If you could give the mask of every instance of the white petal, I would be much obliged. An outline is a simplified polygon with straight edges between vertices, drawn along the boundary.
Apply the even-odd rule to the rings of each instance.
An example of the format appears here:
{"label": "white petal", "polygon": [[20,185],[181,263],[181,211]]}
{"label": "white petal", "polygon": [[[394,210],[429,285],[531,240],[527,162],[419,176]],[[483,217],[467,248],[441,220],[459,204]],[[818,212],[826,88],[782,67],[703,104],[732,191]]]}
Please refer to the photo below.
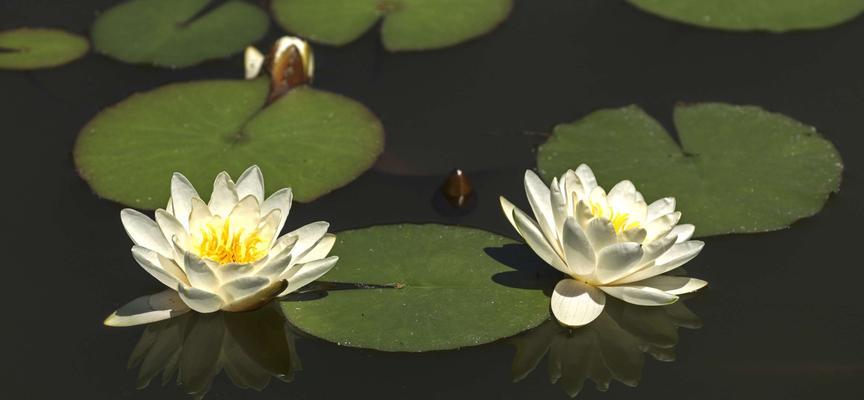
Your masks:
{"label": "white petal", "polygon": [[277,238],[278,234],[276,230],[281,220],[281,210],[275,209],[263,217],[256,228],[257,235],[262,238],[266,238],[268,247],[271,247]]}
{"label": "white petal", "polygon": [[601,313],[605,305],[605,297],[603,293],[595,288],[573,279],[565,279],[556,284],[551,300],[551,308],[554,315],[558,321],[565,325],[573,327],[584,326],[596,319]]}
{"label": "white petal", "polygon": [[[581,183],[574,171],[569,170],[563,174],[561,178],[562,191],[568,201],[568,209],[575,209],[576,202],[584,198],[583,188]],[[576,197],[574,200],[574,193]]]}
{"label": "white petal", "polygon": [[616,243],[617,239],[614,227],[610,221],[604,218],[594,218],[588,222],[585,232],[594,249],[601,249],[610,245]]}
{"label": "white petal", "polygon": [[560,271],[569,275],[572,273],[566,264],[548,242],[538,226],[527,214],[517,208],[513,209],[513,217],[519,233],[523,238],[531,249],[544,261]]}
{"label": "white petal", "polygon": [[203,260],[215,273],[220,282],[226,282],[234,280],[247,275],[253,274],[256,269],[264,265],[267,261],[267,258],[251,263],[228,263],[220,265],[214,261],[210,260]]}
{"label": "white petal", "polygon": [[189,217],[191,212],[191,198],[201,198],[195,189],[185,176],[179,173],[174,173],[171,182],[171,191],[172,207],[173,213],[177,219],[183,225],[188,228]]}
{"label": "white petal", "polygon": [[164,237],[168,243],[172,242],[174,237],[177,237],[182,247],[185,249],[187,237],[187,232],[183,225],[171,214],[164,210],[159,209],[155,213],[156,221]]}
{"label": "white petal", "polygon": [[209,209],[212,213],[225,219],[237,204],[240,198],[236,190],[235,185],[228,174],[223,171],[216,176],[213,186],[213,191],[208,204]]}
{"label": "white petal", "polygon": [[128,303],[120,308],[105,319],[104,324],[108,326],[122,327],[146,324],[171,318],[180,315],[189,311],[189,307],[181,300],[177,292],[173,289],[169,289],[152,295],[140,297]]}
{"label": "white petal", "polygon": [[211,291],[215,291],[220,285],[220,281],[213,270],[212,271],[211,266],[199,257],[190,252],[186,252],[184,260],[185,271],[191,286],[200,289]]}
{"label": "white petal", "polygon": [[254,228],[257,224],[260,217],[260,207],[257,200],[254,196],[246,196],[237,203],[230,213],[228,217],[232,222],[233,226],[235,222],[241,224],[255,224],[249,228]]}
{"label": "white petal", "polygon": [[121,221],[128,235],[136,245],[144,247],[157,252],[166,256],[170,256],[174,253],[171,244],[167,241],[157,223],[143,214],[135,210],[126,208],[121,211]]}
{"label": "white petal", "polygon": [[575,218],[571,217],[564,222],[563,238],[563,245],[566,258],[566,262],[572,272],[580,276],[590,276],[594,271],[596,260],[594,252],[586,235],[581,228]]}
{"label": "white petal", "polygon": [[590,208],[585,200],[580,200],[576,202],[576,206],[574,210],[574,215],[581,226],[585,229],[587,228],[587,225],[594,217]]}
{"label": "white petal", "polygon": [[192,208],[188,225],[188,233],[198,233],[213,217],[208,205],[202,200],[198,198],[192,198]]}
{"label": "white petal", "polygon": [[677,239],[676,243],[681,243],[690,239],[695,231],[695,226],[691,224],[680,224],[682,225],[677,225],[670,231],[669,235],[677,235]]}
{"label": "white petal", "polygon": [[631,273],[632,269],[636,267],[643,254],[642,246],[638,243],[626,242],[624,243],[617,243],[603,248],[597,254],[597,264],[596,271],[597,279],[604,284],[618,279]]}
{"label": "white petal", "polygon": [[635,283],[636,284],[661,290],[673,295],[679,295],[693,292],[707,285],[706,281],[694,278],[676,276],[659,275]]}
{"label": "white petal", "polygon": [[226,303],[232,303],[250,296],[252,296],[256,293],[267,287],[271,282],[269,278],[258,276],[249,276],[245,277],[242,277],[227,283],[220,288],[226,299]]}
{"label": "white petal", "polygon": [[643,228],[632,228],[626,230],[622,232],[622,237],[625,241],[638,243],[642,243],[647,236],[647,231]]}
{"label": "white petal", "polygon": [[201,313],[208,313],[217,311],[221,308],[223,301],[220,296],[214,293],[196,288],[180,284],[178,287],[178,291],[181,298],[191,309]]}
{"label": "white petal", "polygon": [[601,286],[600,289],[606,293],[621,300],[632,304],[646,306],[659,306],[671,304],[678,300],[677,296],[665,292],[661,290],[636,284],[629,286]]}
{"label": "white petal", "polygon": [[267,198],[261,206],[261,213],[265,215],[275,209],[281,210],[281,221],[276,231],[278,235],[282,230],[291,208],[293,196],[291,188],[284,188],[277,191]]}
{"label": "white petal", "polygon": [[[559,242],[562,238],[565,220],[568,218],[567,203],[566,195],[561,191],[557,182],[554,181],[550,192],[551,206],[554,223],[554,236]],[[562,257],[563,255],[563,246],[562,248]]]}
{"label": "white petal", "polygon": [[654,220],[645,225],[644,227],[648,233],[646,239],[648,241],[653,241],[668,234],[681,218],[681,212],[674,212],[665,215]]}
{"label": "white petal", "polygon": [[617,210],[621,210],[629,208],[631,204],[635,202],[636,189],[633,183],[628,180],[623,180],[614,186],[609,192],[607,196],[610,206]]}
{"label": "white petal", "polygon": [[646,266],[668,251],[676,242],[676,236],[671,234],[649,243],[643,244],[643,256],[640,262],[640,266]]}
{"label": "white petal", "polygon": [[537,224],[547,241],[559,256],[564,254],[558,242],[557,231],[551,203],[551,195],[550,190],[536,174],[530,170],[526,170],[524,180],[524,185],[529,202],[537,221]]}
{"label": "white petal", "polygon": [[311,249],[301,256],[296,262],[299,263],[305,263],[325,258],[335,244],[336,240],[336,235],[327,233],[323,236]]}
{"label": "white petal", "polygon": [[299,289],[322,276],[335,266],[339,258],[337,255],[320,260],[318,260],[303,264],[299,270],[291,276],[286,278],[288,281],[288,285],[280,295],[282,296],[295,291]]}
{"label": "white petal", "polygon": [[[274,298],[287,286],[287,282],[283,280],[281,281],[272,281],[268,284],[255,290],[254,288],[246,289],[254,293],[241,298],[237,298],[230,303],[223,306],[223,310],[232,312],[239,311],[246,311],[256,309],[261,307]],[[251,286],[257,284],[251,280],[247,284]]]}
{"label": "white petal", "polygon": [[264,186],[263,175],[260,169],[257,165],[253,165],[246,170],[238,179],[236,185],[237,194],[239,198],[243,198],[249,195],[255,196],[259,203],[263,203],[265,201],[264,194],[265,188]]}
{"label": "white petal", "polygon": [[[283,236],[296,236],[297,240],[292,249],[292,258],[296,260],[304,255],[326,234],[329,227],[329,223],[321,221],[317,221],[306,225]],[[270,251],[277,251],[281,250],[276,246],[281,246],[290,242],[280,238]]]}
{"label": "white petal", "polygon": [[673,245],[670,249],[655,260],[653,265],[634,273],[619,280],[616,284],[636,282],[664,273],[679,267],[696,257],[704,246],[704,242],[691,240],[689,241]]}
{"label": "white petal", "polygon": [[597,181],[595,176],[593,172],[590,167],[585,164],[581,164],[575,171],[576,176],[578,177],[583,189],[584,196],[589,196],[594,190],[597,186]]}
{"label": "white petal", "polygon": [[671,213],[675,211],[676,203],[675,198],[671,197],[666,197],[655,201],[648,206],[645,221],[648,222],[652,221],[660,217]]}
{"label": "white petal", "polygon": [[138,264],[146,271],[159,281],[167,286],[174,289],[180,281],[172,274],[162,268],[158,257],[158,253],[140,246],[133,246],[132,251],[133,257]]}
{"label": "white petal", "polygon": [[513,218],[513,209],[517,207],[514,205],[505,198],[503,196],[499,196],[499,201],[503,212],[505,216],[514,228],[518,233],[518,229]]}

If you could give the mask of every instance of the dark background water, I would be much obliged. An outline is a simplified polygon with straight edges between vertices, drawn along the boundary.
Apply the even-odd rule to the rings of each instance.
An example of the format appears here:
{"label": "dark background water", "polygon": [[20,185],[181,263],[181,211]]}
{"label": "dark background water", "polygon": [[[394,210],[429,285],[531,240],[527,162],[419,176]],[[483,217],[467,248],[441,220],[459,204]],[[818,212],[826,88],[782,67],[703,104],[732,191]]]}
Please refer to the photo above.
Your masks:
{"label": "dark background water", "polygon": [[[759,105],[815,126],[838,147],[846,165],[841,192],[829,200],[823,212],[781,232],[708,238],[704,252],[687,266],[689,273],[710,282],[709,289],[686,304],[705,321],[701,330],[682,330],[675,363],[647,360],[640,385],[634,389],[615,383],[607,394],[587,386],[579,398],[688,398],[713,399],[864,398],[864,306],[862,302],[862,195],[864,104],[864,18],[827,30],[779,35],[730,33],[683,26],[641,13],[621,1],[597,0],[518,0],[512,17],[490,35],[448,50],[390,55],[381,49],[376,31],[343,48],[316,47],[317,87],[348,95],[368,105],[386,124],[388,152],[379,168],[312,204],[297,206],[288,221],[290,227],[325,218],[335,231],[388,222],[437,222],[462,224],[514,235],[496,205],[500,193],[525,205],[521,179],[524,169],[534,167],[534,150],[556,123],[575,120],[598,108],[638,104],[669,127],[675,102],[714,101]],[[75,172],[70,151],[79,129],[100,110],[134,93],[172,82],[242,76],[240,56],[177,71],[125,64],[91,54],[67,67],[29,73],[0,71],[0,117],[5,185],[3,192],[2,366],[0,392],[7,398],[186,398],[175,385],[134,390],[136,373],[124,367],[142,328],[110,329],[100,324],[105,316],[131,298],[156,291],[161,286],[134,263],[119,218],[120,205],[98,199]],[[337,398],[341,397],[408,398],[567,398],[561,388],[549,383],[544,363],[523,381],[513,384],[509,373],[514,349],[505,343],[431,354],[390,354],[342,347],[309,338],[297,341],[303,368],[292,383],[272,382],[262,394],[238,389],[220,375],[207,398]],[[0,0],[0,29],[28,26],[53,26],[85,34],[97,12],[116,2],[105,0],[68,1]],[[462,218],[438,215],[429,201],[448,170],[465,168],[479,193],[477,209]],[[281,35],[275,24],[266,42]]]}

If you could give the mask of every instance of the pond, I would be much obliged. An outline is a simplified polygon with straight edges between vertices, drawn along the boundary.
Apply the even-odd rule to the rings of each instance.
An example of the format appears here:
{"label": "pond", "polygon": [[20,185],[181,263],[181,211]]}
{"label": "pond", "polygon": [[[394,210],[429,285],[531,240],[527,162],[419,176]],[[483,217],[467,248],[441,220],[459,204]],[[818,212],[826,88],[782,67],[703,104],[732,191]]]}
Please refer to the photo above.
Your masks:
{"label": "pond", "polygon": [[[374,28],[346,47],[313,45],[316,59],[315,87],[352,98],[374,111],[386,131],[385,150],[375,165],[352,182],[308,203],[294,203],[286,230],[325,219],[333,232],[393,223],[441,223],[482,229],[522,241],[501,213],[499,194],[527,210],[522,175],[537,165],[537,152],[557,124],[576,121],[599,109],[638,105],[674,135],[673,108],[680,103],[713,102],[758,106],[813,126],[836,147],[843,159],[843,183],[819,213],[775,232],[710,236],[702,253],[685,267],[688,274],[710,282],[708,287],[672,306],[641,312],[614,300],[591,328],[568,330],[551,321],[520,335],[473,347],[423,353],[385,352],[340,345],[310,336],[285,323],[277,304],[250,313],[187,315],[146,327],[107,328],[101,322],[130,299],[160,290],[160,284],[135,264],[119,215],[123,205],[99,198],[76,171],[72,150],[79,132],[98,112],[132,95],[174,82],[242,78],[242,53],[177,70],[125,63],[94,53],[62,67],[25,72],[0,70],[0,118],[6,138],[2,160],[7,178],[4,204],[8,229],[2,246],[6,252],[3,391],[16,398],[188,398],[186,391],[206,392],[207,399],[259,398],[564,399],[578,391],[583,399],[666,398],[730,399],[864,398],[864,345],[864,306],[860,294],[864,271],[856,254],[863,221],[864,88],[863,18],[827,29],[780,34],[730,32],[689,26],[651,16],[621,1],[583,0],[518,0],[509,18],[490,34],[444,50],[388,53]],[[51,26],[87,36],[96,13],[118,3],[107,0],[55,1],[5,0],[0,5],[0,31],[25,26]],[[461,169],[474,189],[470,207],[457,210],[443,201],[439,190],[454,169]],[[285,34],[275,23],[259,43],[265,47]],[[186,387],[175,385],[175,372],[182,359]]]}

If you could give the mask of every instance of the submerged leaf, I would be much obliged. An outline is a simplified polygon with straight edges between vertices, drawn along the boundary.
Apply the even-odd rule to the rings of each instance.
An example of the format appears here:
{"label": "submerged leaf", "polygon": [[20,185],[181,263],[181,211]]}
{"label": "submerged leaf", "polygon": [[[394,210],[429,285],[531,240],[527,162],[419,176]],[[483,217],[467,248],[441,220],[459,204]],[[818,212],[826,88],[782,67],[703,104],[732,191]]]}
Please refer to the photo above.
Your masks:
{"label": "submerged leaf", "polygon": [[75,146],[75,162],[80,174],[100,196],[138,208],[164,208],[169,196],[167,181],[173,172],[182,172],[203,193],[209,193],[213,177],[224,170],[236,177],[251,165],[258,164],[267,178],[267,190],[274,191],[283,187],[292,187],[296,200],[308,202],[350,182],[373,164],[383,147],[383,131],[380,121],[361,104],[339,95],[306,87],[296,88],[265,108],[269,85],[266,77],[248,81],[205,81],[168,85],[145,93],[137,94],[100,113],[85,126]]}
{"label": "submerged leaf", "polygon": [[268,15],[259,8],[242,1],[228,1],[211,7],[212,0],[130,0],[108,10],[99,16],[93,26],[94,47],[100,52],[125,62],[134,63],[150,63],[158,66],[173,67],[186,67],[211,59],[225,57],[240,51],[247,45],[261,38],[266,33],[269,23]]}
{"label": "submerged leaf", "polygon": [[674,196],[686,222],[695,224],[697,236],[706,236],[729,233],[763,232],[784,228],[798,219],[813,215],[821,209],[829,194],[838,191],[843,167],[837,149],[812,128],[788,117],[751,106],[738,106],[716,103],[677,106],[675,113],[675,122],[680,140],[680,145],[652,118],[637,106],[597,111],[577,122],[556,126],[554,133],[538,152],[538,167],[545,178],[550,179],[582,163],[590,165],[601,182],[606,186],[627,179],[635,183],[648,202],[667,196]]}
{"label": "submerged leaf", "polygon": [[451,46],[482,35],[492,30],[508,16],[512,7],[512,0],[273,0],[272,7],[275,19],[286,29],[314,41],[334,45],[343,45],[356,39],[382,18],[382,40],[386,48],[392,51],[436,49]]}
{"label": "submerged leaf", "polygon": [[389,351],[407,351],[412,352],[449,349],[486,343],[532,328],[548,318],[549,298],[543,291],[554,286],[554,281],[546,279],[556,272],[546,266],[527,248],[501,236],[477,229],[429,224],[379,226],[339,233],[333,254],[340,256],[339,264],[321,279],[332,282],[389,285],[393,288],[375,288],[331,290],[322,298],[282,301],[283,309],[290,321],[305,332],[342,345]]}
{"label": "submerged leaf", "polygon": [[864,0],[698,0],[627,0],[633,5],[645,11],[668,19],[704,27],[731,30],[739,30],[743,31],[758,30],[776,32],[783,32],[792,30],[815,29],[830,27],[847,21],[858,16],[864,9]]}
{"label": "submerged leaf", "polygon": [[28,70],[53,67],[65,64],[79,58],[88,52],[89,46],[87,39],[61,30],[41,28],[21,28],[12,30],[0,32],[0,69]]}

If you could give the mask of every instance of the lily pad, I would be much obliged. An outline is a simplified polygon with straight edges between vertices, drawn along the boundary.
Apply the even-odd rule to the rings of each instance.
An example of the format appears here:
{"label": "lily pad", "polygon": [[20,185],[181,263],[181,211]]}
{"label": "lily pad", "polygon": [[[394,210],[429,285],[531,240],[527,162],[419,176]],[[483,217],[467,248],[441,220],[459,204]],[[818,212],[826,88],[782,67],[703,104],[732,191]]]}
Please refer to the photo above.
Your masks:
{"label": "lily pad", "polygon": [[837,25],[857,17],[864,9],[864,0],[698,0],[627,0],[633,5],[647,12],[676,21],[709,28],[742,31],[750,31],[754,30],[775,32],[779,33],[793,30],[818,29]]}
{"label": "lily pad", "polygon": [[396,286],[392,288],[331,290],[322,298],[282,302],[283,310],[294,325],[307,333],[341,345],[381,350],[414,352],[449,349],[486,343],[535,327],[549,317],[549,298],[543,291],[554,286],[554,280],[546,279],[556,272],[542,264],[526,247],[504,237],[477,229],[429,224],[380,226],[338,233],[334,253],[340,257],[339,264],[321,279],[333,282]]}
{"label": "lily pad", "polygon": [[89,42],[83,37],[60,30],[41,28],[21,28],[12,30],[0,32],[0,69],[28,70],[53,67],[65,64],[82,57],[89,50]]}
{"label": "lily pad", "polygon": [[275,20],[286,29],[313,41],[331,45],[344,45],[356,39],[383,18],[381,30],[384,46],[392,51],[437,49],[452,46],[487,33],[508,17],[513,5],[513,0],[273,0],[272,7]]}
{"label": "lily pad", "polygon": [[298,87],[268,106],[269,83],[265,77],[250,81],[230,80],[205,81],[167,85],[145,93],[137,94],[103,111],[88,123],[79,136],[74,152],[76,165],[80,174],[100,196],[138,208],[163,208],[169,197],[169,180],[173,172],[181,172],[203,193],[210,192],[213,176],[224,170],[236,177],[250,165],[258,164],[267,178],[267,191],[272,192],[283,187],[292,187],[295,199],[305,203],[350,182],[371,166],[383,149],[383,131],[380,121],[362,105],[343,96],[306,87]]}
{"label": "lily pad", "polygon": [[230,1],[213,4],[213,0],[131,0],[116,6],[101,14],[94,23],[92,31],[94,46],[99,52],[128,63],[147,63],[167,67],[184,67],[197,64],[206,60],[225,57],[238,52],[251,43],[263,37],[269,27],[269,19],[266,13],[258,7],[242,1]]}
{"label": "lily pad", "polygon": [[590,164],[601,183],[608,187],[623,179],[630,179],[649,201],[668,196],[675,196],[684,220],[695,225],[698,236],[769,231],[784,228],[798,219],[810,216],[821,210],[829,194],[839,190],[843,165],[837,150],[813,128],[783,115],[769,112],[754,106],[739,106],[717,103],[676,106],[674,118],[681,144],[677,143],[660,124],[636,106],[597,111],[577,122],[557,126],[549,140],[538,150],[538,167],[545,178],[550,179],[582,163]]}

